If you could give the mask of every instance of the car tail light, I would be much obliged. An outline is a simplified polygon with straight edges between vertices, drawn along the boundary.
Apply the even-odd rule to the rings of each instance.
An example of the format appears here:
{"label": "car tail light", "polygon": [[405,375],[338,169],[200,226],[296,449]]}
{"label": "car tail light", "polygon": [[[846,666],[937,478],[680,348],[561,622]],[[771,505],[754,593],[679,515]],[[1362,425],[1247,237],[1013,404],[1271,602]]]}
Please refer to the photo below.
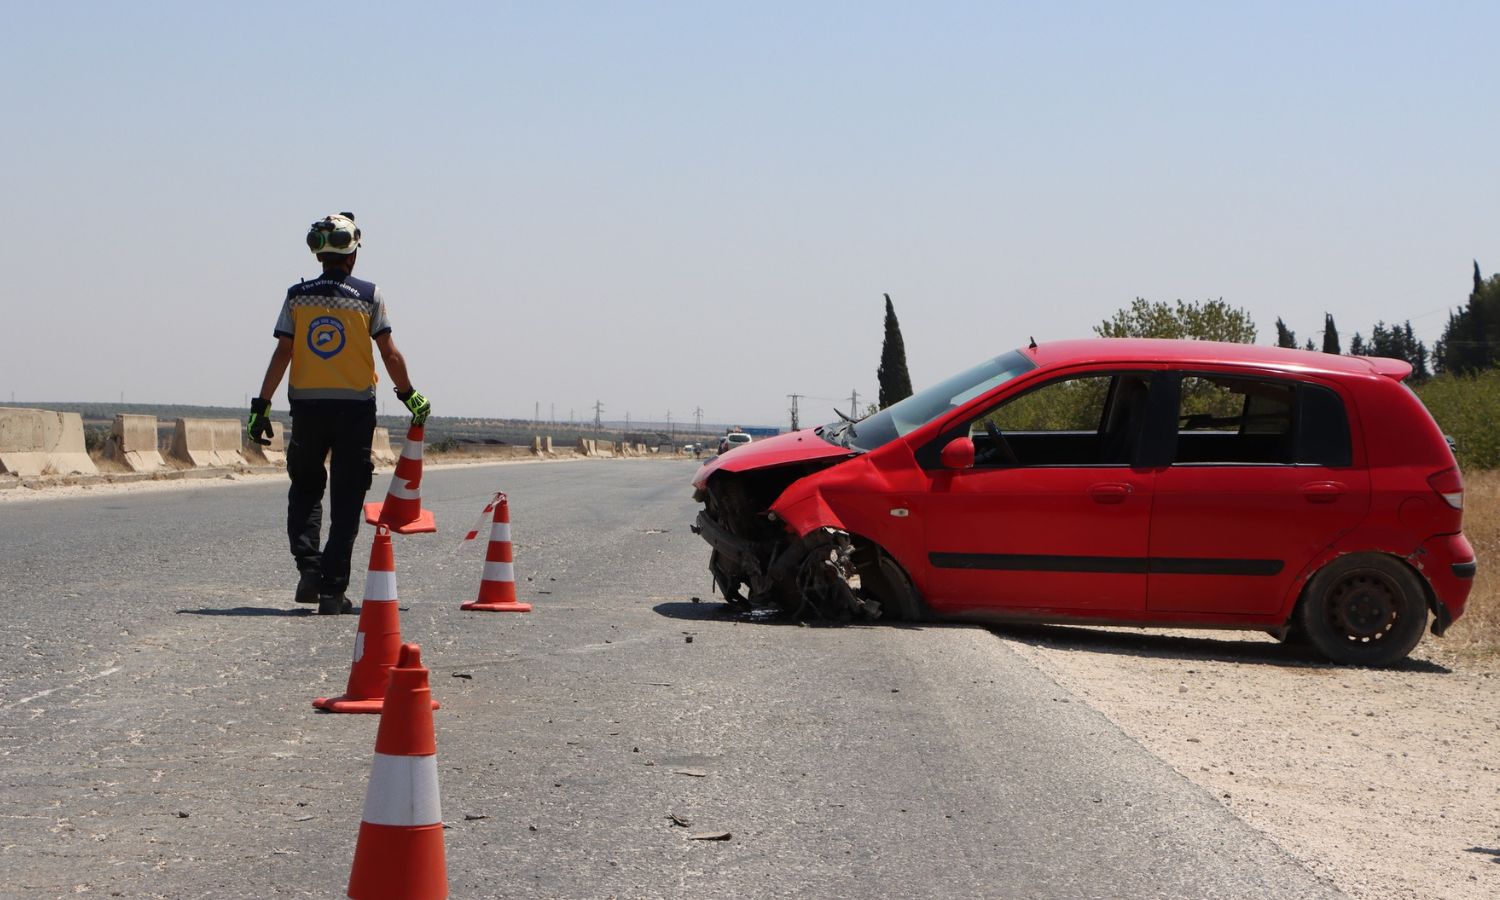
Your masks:
{"label": "car tail light", "polygon": [[1428,483],[1444,500],[1450,507],[1461,510],[1463,506],[1463,485],[1460,473],[1457,468],[1449,468],[1429,476]]}

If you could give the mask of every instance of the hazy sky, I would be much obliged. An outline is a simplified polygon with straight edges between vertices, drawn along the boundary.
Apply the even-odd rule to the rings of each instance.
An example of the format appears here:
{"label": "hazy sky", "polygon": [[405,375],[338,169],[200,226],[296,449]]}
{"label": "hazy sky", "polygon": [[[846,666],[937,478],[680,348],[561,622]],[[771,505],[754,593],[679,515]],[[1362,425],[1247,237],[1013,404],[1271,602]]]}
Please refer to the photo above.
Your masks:
{"label": "hazy sky", "polygon": [[[885,291],[893,294],[917,387],[1026,341],[1077,337],[1138,295],[1155,300],[1220,298],[1249,310],[1268,343],[1278,314],[1300,335],[1320,338],[1325,309],[1347,338],[1378,320],[1407,320],[1430,342],[1468,292],[1475,257],[1487,275],[1500,266],[1500,138],[1494,46],[1500,3],[883,3],[537,2],[522,4],[6,3],[0,44],[0,401],[117,400],[239,405],[259,388],[285,286],[318,270],[302,241],[308,223],[334,210],[354,210],[367,236],[356,273],[381,283],[414,381],[441,415],[531,417],[534,406],[584,418],[601,399],[606,418],[663,419],[785,424],[786,394],[874,397]],[[831,420],[830,402],[807,400],[803,421]]]}

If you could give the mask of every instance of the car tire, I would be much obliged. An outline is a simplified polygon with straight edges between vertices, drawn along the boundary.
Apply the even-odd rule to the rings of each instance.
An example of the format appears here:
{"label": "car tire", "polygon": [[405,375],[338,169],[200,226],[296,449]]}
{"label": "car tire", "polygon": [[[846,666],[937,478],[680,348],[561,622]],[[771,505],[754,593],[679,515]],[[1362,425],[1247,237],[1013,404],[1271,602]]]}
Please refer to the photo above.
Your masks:
{"label": "car tire", "polygon": [[885,552],[875,549],[876,559],[873,569],[861,571],[861,580],[868,595],[879,601],[882,609],[881,618],[889,621],[918,622],[924,618],[921,603],[910,580],[900,565]]}
{"label": "car tire", "polygon": [[1388,555],[1370,553],[1342,556],[1321,569],[1309,582],[1299,621],[1306,638],[1318,651],[1335,663],[1387,667],[1405,658],[1420,640],[1427,621],[1427,604],[1419,576],[1402,562]]}

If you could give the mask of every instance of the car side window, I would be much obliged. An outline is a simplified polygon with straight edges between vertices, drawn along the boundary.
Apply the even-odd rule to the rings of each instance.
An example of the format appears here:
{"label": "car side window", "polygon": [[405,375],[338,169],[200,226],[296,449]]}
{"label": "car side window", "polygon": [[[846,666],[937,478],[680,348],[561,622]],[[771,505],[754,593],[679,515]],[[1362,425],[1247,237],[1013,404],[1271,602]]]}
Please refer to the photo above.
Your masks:
{"label": "car side window", "polygon": [[975,419],[967,427],[976,449],[976,468],[1013,466],[1072,466],[1128,463],[1141,433],[1150,375],[1129,373],[1078,376],[1051,382],[1012,398]]}
{"label": "car side window", "polygon": [[1295,434],[1297,389],[1295,383],[1213,375],[1188,375],[1181,378],[1175,464],[1290,464],[1296,462]]}
{"label": "car side window", "polygon": [[1344,403],[1336,392],[1324,386],[1312,384],[1302,384],[1299,388],[1300,412],[1297,463],[1332,467],[1345,467],[1352,464],[1350,430]]}

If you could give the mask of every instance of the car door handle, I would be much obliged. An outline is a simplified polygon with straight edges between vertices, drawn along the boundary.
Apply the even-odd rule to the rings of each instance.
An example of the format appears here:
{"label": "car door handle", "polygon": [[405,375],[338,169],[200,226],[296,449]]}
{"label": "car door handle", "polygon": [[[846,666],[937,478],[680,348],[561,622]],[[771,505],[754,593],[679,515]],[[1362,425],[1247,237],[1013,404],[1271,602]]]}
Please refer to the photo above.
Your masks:
{"label": "car door handle", "polygon": [[1347,492],[1346,485],[1337,482],[1326,481],[1308,483],[1301,488],[1303,494],[1309,502],[1318,503],[1331,503],[1336,501]]}
{"label": "car door handle", "polygon": [[1101,483],[1090,486],[1089,492],[1095,501],[1101,503],[1123,503],[1133,491],[1133,486],[1127,483]]}

